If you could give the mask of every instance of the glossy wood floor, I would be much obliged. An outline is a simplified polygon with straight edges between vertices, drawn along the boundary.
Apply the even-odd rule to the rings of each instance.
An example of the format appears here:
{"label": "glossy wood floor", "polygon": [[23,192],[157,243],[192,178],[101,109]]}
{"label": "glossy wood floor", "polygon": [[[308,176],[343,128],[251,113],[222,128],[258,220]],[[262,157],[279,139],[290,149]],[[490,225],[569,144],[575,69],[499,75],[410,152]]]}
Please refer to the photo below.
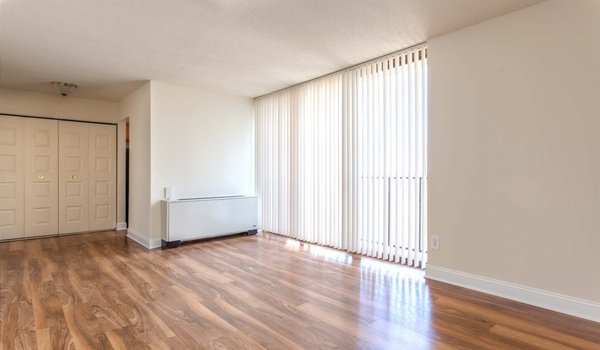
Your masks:
{"label": "glossy wood floor", "polygon": [[148,251],[118,231],[65,237],[0,243],[1,325],[0,340],[4,349],[36,348],[43,349],[146,349],[456,349],[538,348],[547,349],[600,349],[600,325],[571,317],[424,279],[422,271],[272,235],[242,236],[186,245],[176,249]]}

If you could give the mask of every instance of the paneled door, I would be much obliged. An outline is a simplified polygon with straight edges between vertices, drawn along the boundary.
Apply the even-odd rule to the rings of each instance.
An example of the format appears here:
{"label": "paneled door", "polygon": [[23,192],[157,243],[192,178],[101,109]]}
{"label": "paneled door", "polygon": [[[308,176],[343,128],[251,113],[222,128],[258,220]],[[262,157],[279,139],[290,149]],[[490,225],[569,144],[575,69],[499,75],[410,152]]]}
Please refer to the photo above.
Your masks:
{"label": "paneled door", "polygon": [[20,238],[24,236],[24,139],[25,122],[24,118],[8,116],[0,116],[0,239],[7,239]]}
{"label": "paneled door", "polygon": [[25,226],[24,231],[26,237],[58,234],[58,122],[53,120],[30,118],[24,118],[25,122],[25,192]]}
{"label": "paneled door", "polygon": [[64,121],[59,121],[59,234],[82,232],[89,231],[89,124],[85,123]]}
{"label": "paneled door", "polygon": [[89,174],[89,231],[110,230],[116,228],[116,127],[113,125],[89,124],[89,157],[90,161]]}

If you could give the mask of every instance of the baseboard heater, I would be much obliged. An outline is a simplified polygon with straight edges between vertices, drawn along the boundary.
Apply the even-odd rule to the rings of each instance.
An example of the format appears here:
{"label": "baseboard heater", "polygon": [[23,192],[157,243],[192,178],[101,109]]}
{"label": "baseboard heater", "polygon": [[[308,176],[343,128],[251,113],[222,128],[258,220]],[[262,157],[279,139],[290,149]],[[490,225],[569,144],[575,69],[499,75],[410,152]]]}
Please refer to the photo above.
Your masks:
{"label": "baseboard heater", "polygon": [[192,198],[162,201],[163,224],[162,231],[162,247],[176,247],[182,242],[242,233],[257,234],[257,196],[230,196],[225,197]]}

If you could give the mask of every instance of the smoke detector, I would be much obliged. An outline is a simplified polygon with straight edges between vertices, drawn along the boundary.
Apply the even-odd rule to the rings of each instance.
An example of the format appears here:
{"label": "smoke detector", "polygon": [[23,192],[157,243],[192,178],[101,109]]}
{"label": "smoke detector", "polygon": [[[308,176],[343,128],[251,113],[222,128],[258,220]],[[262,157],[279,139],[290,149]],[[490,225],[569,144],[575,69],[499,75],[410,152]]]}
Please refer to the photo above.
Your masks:
{"label": "smoke detector", "polygon": [[72,93],[78,86],[75,84],[70,83],[53,81],[51,83],[55,90],[60,93],[63,97],[68,95]]}

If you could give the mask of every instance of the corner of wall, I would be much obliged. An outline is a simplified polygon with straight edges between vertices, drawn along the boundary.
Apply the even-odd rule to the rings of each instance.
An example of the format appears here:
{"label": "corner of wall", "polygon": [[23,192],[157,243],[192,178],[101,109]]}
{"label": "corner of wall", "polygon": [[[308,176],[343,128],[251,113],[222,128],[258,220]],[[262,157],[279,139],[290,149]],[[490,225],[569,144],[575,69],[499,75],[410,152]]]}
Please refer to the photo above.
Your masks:
{"label": "corner of wall", "polygon": [[148,81],[119,102],[119,115],[120,119],[129,118],[130,131],[129,192],[129,201],[128,236],[149,248],[153,247],[156,243],[151,239],[150,202],[151,174],[151,107],[150,82]]}

